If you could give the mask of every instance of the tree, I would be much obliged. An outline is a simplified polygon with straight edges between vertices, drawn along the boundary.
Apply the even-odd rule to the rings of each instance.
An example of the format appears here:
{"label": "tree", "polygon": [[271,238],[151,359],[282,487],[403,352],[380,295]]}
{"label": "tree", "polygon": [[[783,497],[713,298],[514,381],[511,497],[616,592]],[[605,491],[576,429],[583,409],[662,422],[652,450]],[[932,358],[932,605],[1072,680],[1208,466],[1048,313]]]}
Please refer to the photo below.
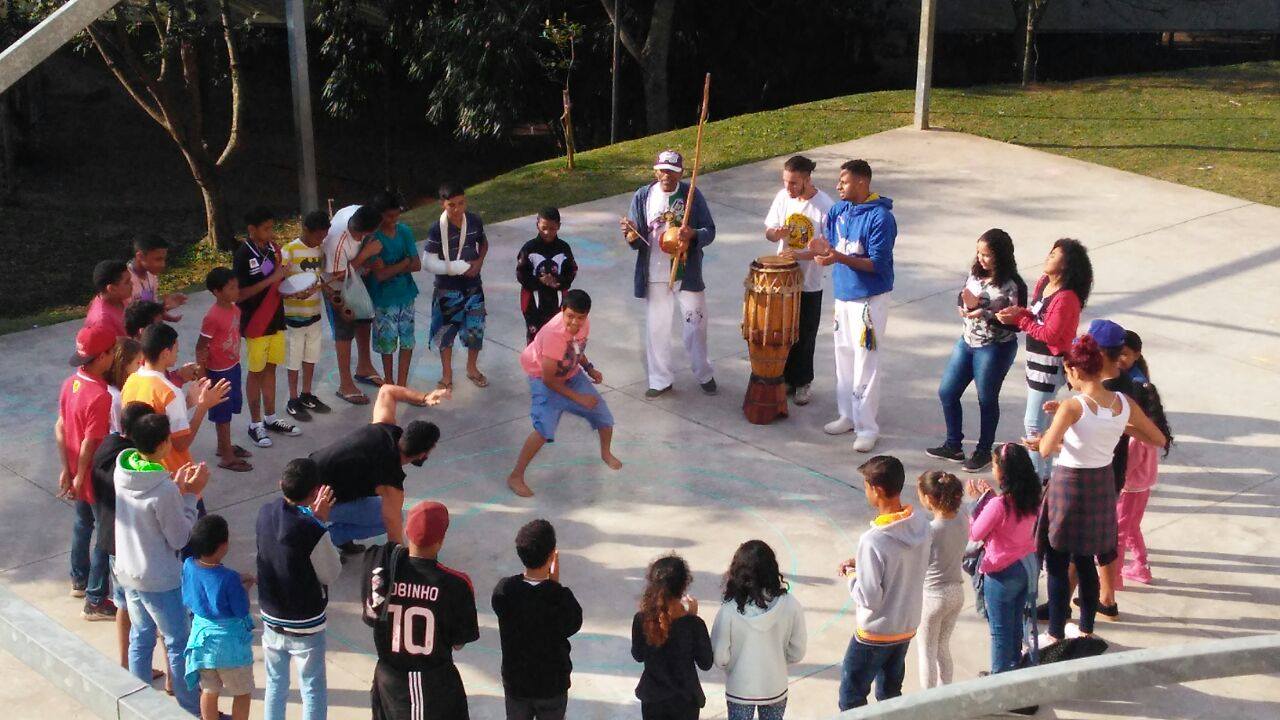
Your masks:
{"label": "tree", "polygon": [[1026,87],[1035,82],[1037,58],[1035,39],[1039,24],[1049,0],[1011,0],[1014,16],[1020,26],[1015,32],[1015,37],[1021,38],[1018,66],[1021,73],[1021,86]]}
{"label": "tree", "polygon": [[625,13],[619,13],[622,17],[614,17],[614,0],[601,0],[606,12],[619,29],[619,37],[626,50],[641,66],[644,87],[647,131],[652,134],[671,129],[670,117],[668,79],[669,74],[668,65],[671,41],[674,31],[674,12],[675,0],[654,0],[649,17],[648,29],[641,42]]}
{"label": "tree", "polygon": [[[236,30],[228,0],[219,0],[216,19],[208,16],[206,3],[183,0],[150,0],[118,6],[85,29],[90,43],[110,71],[137,105],[168,134],[180,151],[203,197],[208,241],[226,251],[236,244],[223,190],[224,170],[241,146],[243,107],[241,70]],[[229,84],[230,126],[218,150],[206,127],[205,91],[208,85],[225,78]],[[47,15],[62,3],[47,0],[32,7],[39,16]],[[226,62],[221,70],[212,70],[222,62]]]}

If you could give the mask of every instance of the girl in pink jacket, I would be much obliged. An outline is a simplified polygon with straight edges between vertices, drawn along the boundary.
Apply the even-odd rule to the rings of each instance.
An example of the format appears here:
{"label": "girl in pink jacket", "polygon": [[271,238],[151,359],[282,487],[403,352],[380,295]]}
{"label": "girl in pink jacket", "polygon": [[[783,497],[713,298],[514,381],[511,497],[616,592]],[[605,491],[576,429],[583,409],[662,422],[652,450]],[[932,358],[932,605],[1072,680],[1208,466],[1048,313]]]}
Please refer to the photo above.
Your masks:
{"label": "girl in pink jacket", "polygon": [[[1147,552],[1140,526],[1152,489],[1156,485],[1158,470],[1158,448],[1131,437],[1125,483],[1117,501],[1118,540],[1117,550],[1122,579],[1147,584],[1151,582],[1152,577],[1147,558]],[[1167,440],[1163,455],[1167,456],[1173,439],[1159,394],[1155,386],[1149,383],[1134,384],[1133,399],[1164,434]],[[1130,550],[1134,554],[1126,563],[1126,555]]]}

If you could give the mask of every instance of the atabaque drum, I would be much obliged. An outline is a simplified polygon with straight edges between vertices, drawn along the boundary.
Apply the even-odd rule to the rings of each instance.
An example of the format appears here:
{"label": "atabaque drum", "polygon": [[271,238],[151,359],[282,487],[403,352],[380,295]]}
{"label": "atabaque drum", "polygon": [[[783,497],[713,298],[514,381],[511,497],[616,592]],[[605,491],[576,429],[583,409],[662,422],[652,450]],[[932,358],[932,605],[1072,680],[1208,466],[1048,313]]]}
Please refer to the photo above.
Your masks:
{"label": "atabaque drum", "polygon": [[748,345],[752,374],[762,379],[778,378],[782,375],[790,349],[799,338],[799,318],[802,287],[802,273],[796,261],[778,256],[762,256],[752,262],[745,283],[742,329],[742,334]]}

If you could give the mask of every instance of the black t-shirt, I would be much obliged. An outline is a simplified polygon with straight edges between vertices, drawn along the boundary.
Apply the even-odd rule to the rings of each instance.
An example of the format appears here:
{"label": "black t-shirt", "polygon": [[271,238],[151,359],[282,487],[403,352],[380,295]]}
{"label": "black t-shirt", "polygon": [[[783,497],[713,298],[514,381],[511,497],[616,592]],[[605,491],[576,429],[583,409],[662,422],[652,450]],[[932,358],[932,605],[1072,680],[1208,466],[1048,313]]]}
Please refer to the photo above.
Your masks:
{"label": "black t-shirt", "polygon": [[[271,244],[266,248],[261,249],[248,240],[238,246],[233,255],[233,269],[241,289],[260,283],[271,275],[281,262],[280,249],[277,245]],[[241,311],[241,332],[245,333],[254,315],[270,292],[269,288],[252,296],[236,302]],[[285,330],[283,302],[277,295],[275,302],[276,309],[262,336]]]}
{"label": "black t-shirt", "polygon": [[309,457],[317,463],[321,483],[333,488],[336,501],[340,503],[375,495],[378,486],[390,486],[400,490],[404,489],[405,474],[401,463],[398,442],[403,432],[399,426],[387,423],[372,423],[353,432],[334,443],[311,453]]}
{"label": "black t-shirt", "polygon": [[407,550],[393,542],[366,550],[362,587],[363,620],[373,628],[379,663],[401,672],[422,672],[426,681],[440,670],[453,669],[453,648],[479,639],[479,631],[475,599],[471,581],[466,574],[443,565],[432,559],[410,557]]}
{"label": "black t-shirt", "polygon": [[569,638],[580,630],[583,621],[582,609],[571,590],[550,579],[533,584],[525,580],[522,574],[502,579],[494,589],[491,604],[498,621],[502,651],[502,676],[504,688],[510,696],[525,699],[540,699],[558,696],[569,690],[571,667]]}
{"label": "black t-shirt", "polygon": [[666,642],[660,647],[649,645],[644,635],[642,614],[637,612],[633,619],[632,636],[632,655],[635,660],[644,663],[644,669],[634,694],[643,702],[674,703],[686,703],[700,707],[705,706],[705,698],[695,665],[705,671],[711,668],[713,661],[713,651],[705,623],[697,615],[684,615],[672,622]]}

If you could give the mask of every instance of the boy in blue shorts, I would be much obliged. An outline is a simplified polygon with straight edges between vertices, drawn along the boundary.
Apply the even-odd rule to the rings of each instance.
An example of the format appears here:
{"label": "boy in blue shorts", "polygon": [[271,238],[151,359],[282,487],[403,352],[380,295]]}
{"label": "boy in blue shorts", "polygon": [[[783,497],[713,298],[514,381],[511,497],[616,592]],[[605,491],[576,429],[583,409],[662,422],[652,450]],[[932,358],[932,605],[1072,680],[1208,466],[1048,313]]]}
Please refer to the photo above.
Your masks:
{"label": "boy in blue shorts", "polygon": [[220,468],[238,472],[248,472],[254,468],[245,458],[252,456],[250,452],[231,442],[230,422],[233,416],[242,413],[242,386],[240,356],[240,343],[241,311],[236,302],[239,295],[239,284],[234,271],[225,267],[216,267],[206,275],[206,286],[215,299],[202,322],[199,338],[196,345],[196,361],[206,369],[206,375],[212,384],[223,378],[229,383],[230,389],[225,400],[208,410],[208,419],[215,424]]}
{"label": "boy in blue shorts", "polygon": [[534,495],[525,482],[524,473],[532,459],[546,442],[552,442],[561,416],[565,411],[585,418],[599,434],[601,458],[611,469],[619,469],[623,464],[610,452],[614,420],[605,402],[593,385],[602,382],[603,376],[589,361],[585,353],[589,332],[588,314],[591,306],[591,298],[585,291],[574,289],[566,294],[562,311],[541,329],[520,356],[521,367],[528,377],[531,391],[531,416],[533,430],[523,445],[514,468],[507,480],[509,488],[522,498]]}

